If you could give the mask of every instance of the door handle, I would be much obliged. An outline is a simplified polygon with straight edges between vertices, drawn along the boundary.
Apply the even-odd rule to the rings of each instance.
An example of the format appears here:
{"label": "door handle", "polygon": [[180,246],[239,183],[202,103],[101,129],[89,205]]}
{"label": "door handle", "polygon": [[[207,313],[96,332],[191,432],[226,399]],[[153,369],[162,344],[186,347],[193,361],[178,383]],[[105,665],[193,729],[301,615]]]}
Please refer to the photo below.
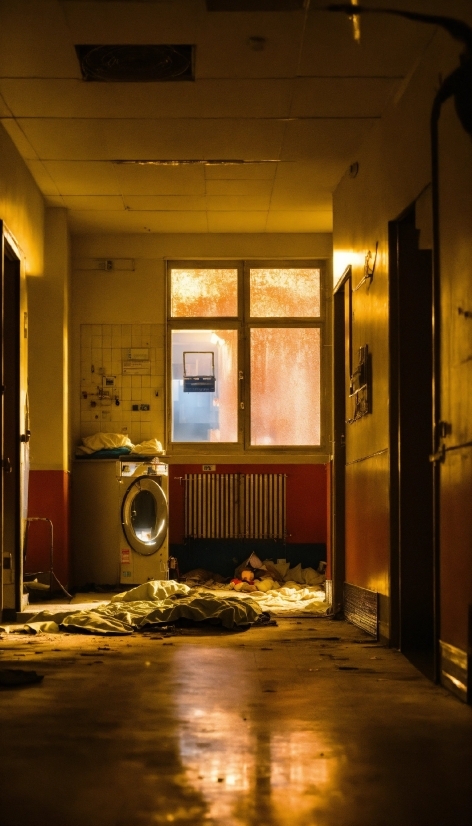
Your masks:
{"label": "door handle", "polygon": [[2,460],[1,464],[2,468],[5,473],[11,473],[12,471],[12,466],[9,458],[5,458],[7,459]]}
{"label": "door handle", "polygon": [[430,463],[434,464],[439,463],[444,463],[446,458],[446,447],[444,443],[439,447],[436,453],[430,455],[429,458]]}
{"label": "door handle", "polygon": [[26,430],[25,434],[22,434],[20,437],[20,441],[24,443],[28,443],[30,439],[31,432],[30,430]]}

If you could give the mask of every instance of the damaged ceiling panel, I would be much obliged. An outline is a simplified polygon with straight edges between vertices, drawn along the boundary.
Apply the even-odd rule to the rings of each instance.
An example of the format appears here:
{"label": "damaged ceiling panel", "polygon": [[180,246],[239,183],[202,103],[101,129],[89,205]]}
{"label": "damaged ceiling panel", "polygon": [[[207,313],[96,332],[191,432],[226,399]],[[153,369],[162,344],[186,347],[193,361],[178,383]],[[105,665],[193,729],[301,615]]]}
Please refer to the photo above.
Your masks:
{"label": "damaged ceiling panel", "polygon": [[[361,24],[361,43],[354,41],[352,20],[318,10],[319,0],[103,0],[2,0],[0,7],[0,120],[25,161],[49,205],[67,208],[72,233],[123,232],[326,232],[332,228],[331,194],[355,157],[359,147],[379,119],[435,31],[429,27],[403,20],[370,15]],[[390,0],[378,0],[386,8]]]}

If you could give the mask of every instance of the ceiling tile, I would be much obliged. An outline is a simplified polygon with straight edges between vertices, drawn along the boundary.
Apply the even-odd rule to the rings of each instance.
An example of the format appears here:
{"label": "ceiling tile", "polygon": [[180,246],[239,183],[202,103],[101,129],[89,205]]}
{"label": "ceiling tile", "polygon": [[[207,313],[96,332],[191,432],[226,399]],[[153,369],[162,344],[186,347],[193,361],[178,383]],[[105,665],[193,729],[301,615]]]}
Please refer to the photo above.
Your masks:
{"label": "ceiling tile", "polygon": [[126,2],[108,2],[61,0],[62,9],[74,43],[92,43],[108,44],[129,43],[195,43],[200,20],[205,13],[204,3],[196,3],[192,0],[182,0],[167,2],[135,2],[131,4]]}
{"label": "ceiling tile", "polygon": [[157,118],[186,117],[247,118],[284,117],[289,115],[293,81],[285,79],[268,80],[264,79],[209,79],[191,83],[92,83],[77,79],[43,79],[8,78],[0,80],[0,92],[3,96],[6,104],[16,117],[128,118]]}
{"label": "ceiling tile", "polygon": [[[196,74],[197,78],[206,77],[292,77],[297,73],[300,45],[304,22],[304,12],[274,14],[264,13],[216,13],[207,15],[198,36],[197,45]],[[252,50],[249,40],[253,36],[265,38],[264,48],[260,51]]]}
{"label": "ceiling tile", "polygon": [[136,216],[141,219],[142,225],[149,228],[153,232],[191,233],[192,232],[208,232],[207,217],[205,212],[187,211],[173,211],[171,212],[158,212],[154,213],[142,212],[132,213],[133,217]]}
{"label": "ceiling tile", "polygon": [[332,191],[313,188],[308,185],[302,187],[281,185],[276,183],[273,192],[270,203],[271,209],[279,210],[280,209],[285,210],[292,209],[295,211],[330,211],[332,208]]}
{"label": "ceiling tile", "polygon": [[270,193],[258,195],[210,195],[206,197],[208,211],[239,211],[243,212],[250,211],[268,210],[271,200]]}
{"label": "ceiling tile", "polygon": [[200,165],[164,166],[126,164],[122,165],[114,164],[114,169],[123,195],[177,195],[196,196],[205,195],[204,167]]}
{"label": "ceiling tile", "polygon": [[321,119],[294,121],[288,123],[282,151],[282,160],[314,161],[321,164],[328,160],[337,160],[342,162],[346,165],[376,121],[372,119]]}
{"label": "ceiling tile", "polygon": [[65,161],[45,161],[43,165],[55,183],[59,191],[64,195],[119,195],[121,191],[115,168],[109,162]]}
{"label": "ceiling tile", "polygon": [[209,165],[204,167],[206,180],[241,180],[272,180],[275,176],[278,167],[278,163],[250,163],[252,164],[229,165]]}
{"label": "ceiling tile", "polygon": [[166,232],[173,233],[199,233],[208,231],[206,212],[158,212],[154,213],[133,211],[113,212],[96,212],[75,210],[69,212],[71,229],[72,233],[82,234],[91,233],[141,233],[145,234]]}
{"label": "ceiling tile", "polygon": [[291,161],[281,162],[277,165],[275,184],[278,190],[283,188],[287,191],[296,188],[317,190],[334,189],[345,170],[345,164],[344,155],[339,159],[324,159],[322,164],[318,163],[313,160],[302,162]]}
{"label": "ceiling tile", "polygon": [[133,210],[144,211],[205,211],[207,200],[205,196],[171,195],[124,195],[123,199],[126,208]]}
{"label": "ceiling tile", "polygon": [[206,191],[208,195],[222,195],[226,196],[249,195],[271,196],[273,184],[272,180],[224,180],[206,180]]}
{"label": "ceiling tile", "polygon": [[60,196],[60,192],[52,177],[41,161],[35,160],[25,160],[25,162],[41,192],[46,196]]}
{"label": "ceiling tile", "polygon": [[30,141],[17,121],[11,118],[1,118],[0,121],[5,130],[9,135],[23,159],[27,160],[38,159],[38,156]]}
{"label": "ceiling tile", "polygon": [[121,196],[90,195],[78,196],[67,195],[63,197],[64,205],[71,210],[108,211],[121,211],[125,208]]}
{"label": "ceiling tile", "polygon": [[208,212],[208,231],[213,232],[236,233],[265,232],[267,216],[267,211],[254,211],[250,212]]}
{"label": "ceiling tile", "polygon": [[15,77],[80,77],[80,70],[67,25],[56,2],[31,2],[31,0],[16,0],[1,3],[0,48],[0,76]]}
{"label": "ceiling tile", "polygon": [[380,78],[298,78],[295,84],[291,112],[291,116],[318,117],[326,118],[337,117],[379,117],[401,81],[396,79]]}
{"label": "ceiling tile", "polygon": [[270,210],[267,221],[267,232],[308,232],[312,233],[317,232],[332,232],[332,214],[330,211],[324,212],[316,212],[274,211]]}
{"label": "ceiling tile", "polygon": [[1,91],[1,81],[0,83],[0,118],[9,117],[11,117],[12,113],[11,109],[10,108],[7,104],[5,98],[2,96]]}
{"label": "ceiling tile", "polygon": [[232,158],[253,159],[278,158],[285,125],[283,121],[263,120],[237,120],[197,119],[190,122],[182,119],[164,120],[136,120],[34,119],[19,118],[17,122],[41,158],[53,160],[160,159],[217,159]]}

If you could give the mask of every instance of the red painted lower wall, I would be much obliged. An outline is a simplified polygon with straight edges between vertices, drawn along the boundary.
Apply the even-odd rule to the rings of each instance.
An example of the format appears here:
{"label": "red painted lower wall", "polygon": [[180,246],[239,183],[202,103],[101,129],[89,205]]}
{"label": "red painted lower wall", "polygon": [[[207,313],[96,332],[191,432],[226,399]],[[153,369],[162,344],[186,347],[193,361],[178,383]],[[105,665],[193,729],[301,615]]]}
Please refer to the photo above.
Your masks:
{"label": "red painted lower wall", "polygon": [[[53,470],[32,470],[29,475],[28,517],[46,517],[53,522],[53,536],[54,572],[62,584],[67,588],[70,580],[69,506],[70,477],[68,472]],[[25,567],[25,572],[49,570],[50,548],[50,528],[47,522],[32,522],[29,528]]]}
{"label": "red painted lower wall", "polygon": [[333,464],[331,462],[326,465],[326,522],[327,526],[326,551],[326,558],[327,562],[326,575],[327,579],[332,579],[332,545],[331,541],[332,531],[332,484]]}
{"label": "red painted lower wall", "polygon": [[[288,544],[307,543],[327,543],[328,537],[327,515],[328,507],[328,466],[320,464],[314,465],[250,465],[230,465],[222,464],[216,466],[216,473],[287,473],[287,516]],[[177,545],[184,543],[184,509],[185,487],[183,480],[185,474],[202,472],[202,465],[173,464],[169,466],[170,542]]]}

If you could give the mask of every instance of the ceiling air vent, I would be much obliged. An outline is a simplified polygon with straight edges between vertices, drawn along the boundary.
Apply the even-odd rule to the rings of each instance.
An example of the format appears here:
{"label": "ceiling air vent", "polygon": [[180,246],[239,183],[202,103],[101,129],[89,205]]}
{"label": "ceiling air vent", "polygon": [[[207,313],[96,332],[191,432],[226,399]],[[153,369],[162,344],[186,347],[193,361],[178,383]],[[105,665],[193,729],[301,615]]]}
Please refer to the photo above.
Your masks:
{"label": "ceiling air vent", "polygon": [[270,12],[293,11],[299,10],[305,8],[306,0],[206,0],[207,10],[211,12]]}
{"label": "ceiling air vent", "polygon": [[83,78],[87,81],[110,82],[148,82],[194,80],[194,45],[120,45],[75,45]]}

